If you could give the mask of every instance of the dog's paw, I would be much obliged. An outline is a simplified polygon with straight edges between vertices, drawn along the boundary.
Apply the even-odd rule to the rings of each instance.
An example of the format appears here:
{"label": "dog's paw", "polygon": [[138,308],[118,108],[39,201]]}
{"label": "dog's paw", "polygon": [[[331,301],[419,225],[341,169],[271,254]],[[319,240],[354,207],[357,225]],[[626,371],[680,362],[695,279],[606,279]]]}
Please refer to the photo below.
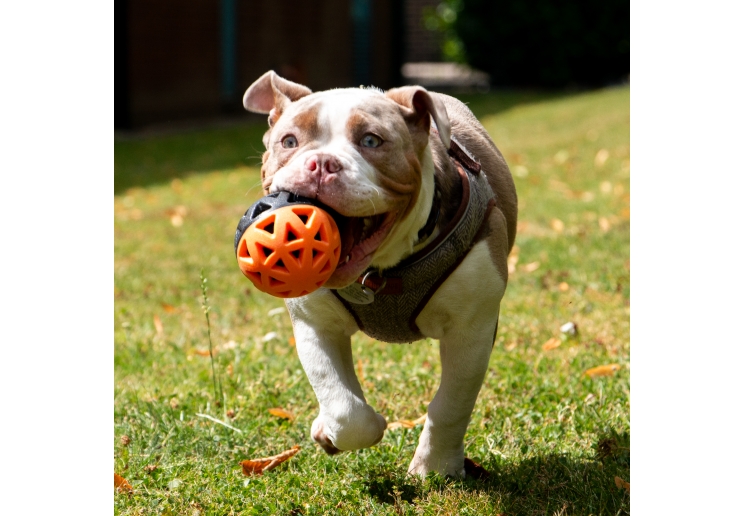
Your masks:
{"label": "dog's paw", "polygon": [[352,450],[370,447],[380,442],[388,425],[384,417],[371,410],[360,413],[356,413],[343,424],[338,421],[322,415],[314,420],[311,430],[311,436],[327,453],[332,455],[342,451]]}
{"label": "dog's paw", "polygon": [[323,450],[329,455],[334,455],[340,452],[341,450],[335,447],[331,440],[325,433],[323,423],[316,420],[313,425],[311,433],[313,440],[320,445]]}
{"label": "dog's paw", "polygon": [[457,453],[451,456],[439,456],[435,454],[422,454],[417,451],[408,469],[408,474],[422,477],[426,477],[430,472],[434,472],[444,477],[464,478],[466,473],[465,468],[465,460],[462,453]]}

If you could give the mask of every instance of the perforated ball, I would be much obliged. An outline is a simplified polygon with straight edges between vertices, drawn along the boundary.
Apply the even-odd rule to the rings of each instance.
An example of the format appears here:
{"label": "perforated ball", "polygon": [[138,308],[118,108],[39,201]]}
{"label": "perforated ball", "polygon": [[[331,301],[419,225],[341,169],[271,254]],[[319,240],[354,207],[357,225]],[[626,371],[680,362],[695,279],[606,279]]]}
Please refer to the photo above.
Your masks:
{"label": "perforated ball", "polygon": [[265,198],[252,206],[243,218],[236,234],[236,254],[240,269],[260,291],[282,298],[299,297],[310,293],[321,287],[333,273],[339,261],[341,249],[341,237],[336,223],[331,215],[317,206],[299,203],[295,199],[287,205],[286,192],[283,199]]}

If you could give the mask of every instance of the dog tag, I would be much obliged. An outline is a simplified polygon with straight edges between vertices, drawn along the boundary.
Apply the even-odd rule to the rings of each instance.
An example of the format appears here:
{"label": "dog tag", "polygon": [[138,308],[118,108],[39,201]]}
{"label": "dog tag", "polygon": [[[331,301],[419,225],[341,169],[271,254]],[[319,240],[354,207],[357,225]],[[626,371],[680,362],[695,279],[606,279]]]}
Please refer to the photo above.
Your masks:
{"label": "dog tag", "polygon": [[359,283],[355,282],[342,289],[337,290],[338,294],[343,298],[351,303],[364,305],[372,303],[374,300],[374,293],[370,288]]}

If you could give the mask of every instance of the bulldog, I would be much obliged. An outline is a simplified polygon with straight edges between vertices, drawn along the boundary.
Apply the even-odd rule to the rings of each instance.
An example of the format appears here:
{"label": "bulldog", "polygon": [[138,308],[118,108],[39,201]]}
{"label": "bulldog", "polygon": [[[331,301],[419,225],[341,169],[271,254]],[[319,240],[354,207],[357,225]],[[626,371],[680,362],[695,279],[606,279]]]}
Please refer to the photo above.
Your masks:
{"label": "bulldog", "polygon": [[462,102],[415,85],[383,91],[376,88],[350,88],[316,92],[267,71],[246,90],[243,100],[246,110],[267,115],[269,128],[263,137],[262,184],[265,194],[286,191],[315,200],[336,212],[342,242],[340,263],[323,287],[308,295],[287,300],[299,358],[321,408],[311,427],[311,437],[329,454],[373,446],[381,440],[387,427],[386,419],[367,403],[354,369],[350,339],[357,330],[386,342],[410,342],[428,337],[439,340],[442,372],[439,389],[428,407],[426,421],[408,472],[423,476],[430,472],[457,477],[465,476],[464,436],[489,362],[499,320],[500,303],[507,283],[507,257],[515,240],[518,197],[506,162],[482,125]]}

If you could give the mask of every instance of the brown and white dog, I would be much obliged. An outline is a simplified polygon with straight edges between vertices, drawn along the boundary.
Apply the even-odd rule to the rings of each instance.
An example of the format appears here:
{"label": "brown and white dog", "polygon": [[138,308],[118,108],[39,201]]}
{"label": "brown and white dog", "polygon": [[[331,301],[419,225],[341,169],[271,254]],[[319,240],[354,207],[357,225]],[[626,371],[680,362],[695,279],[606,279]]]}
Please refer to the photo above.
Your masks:
{"label": "brown and white dog", "polygon": [[[420,303],[411,320],[414,335],[439,339],[442,364],[441,386],[428,408],[427,419],[408,473],[424,475],[432,471],[449,476],[464,476],[464,435],[489,363],[498,321],[500,304],[507,282],[507,257],[516,236],[517,196],[507,164],[481,124],[464,104],[454,98],[413,86],[383,91],[372,88],[337,89],[314,93],[306,87],[283,79],[270,70],[251,85],[243,96],[246,110],[269,115],[269,128],[263,140],[267,150],[263,155],[262,182],[265,193],[284,191],[315,199],[342,215],[342,261],[324,287],[306,296],[285,300],[292,320],[298,355],[320,404],[320,413],[312,424],[311,435],[329,454],[373,446],[383,438],[387,420],[368,404],[355,373],[349,337],[360,329],[361,321],[349,308],[356,302],[338,293],[353,287],[381,298],[402,293],[386,285],[385,273],[441,243],[472,197],[473,179],[480,175],[491,200],[466,248]],[[475,171],[465,172],[447,150],[456,147],[475,157]],[[378,282],[363,280],[373,272]],[[364,328],[365,333],[376,335],[375,328]]]}

